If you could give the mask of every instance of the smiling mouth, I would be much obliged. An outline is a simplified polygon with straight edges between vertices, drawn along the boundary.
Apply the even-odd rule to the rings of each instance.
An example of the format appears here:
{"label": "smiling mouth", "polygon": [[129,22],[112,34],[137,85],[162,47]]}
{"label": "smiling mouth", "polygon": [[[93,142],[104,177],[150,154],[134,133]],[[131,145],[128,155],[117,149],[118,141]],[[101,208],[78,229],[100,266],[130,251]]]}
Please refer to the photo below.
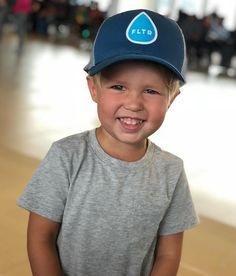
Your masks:
{"label": "smiling mouth", "polygon": [[123,118],[117,118],[119,119],[121,123],[128,125],[135,126],[142,124],[144,121],[145,120],[140,119],[125,117],[121,117]]}

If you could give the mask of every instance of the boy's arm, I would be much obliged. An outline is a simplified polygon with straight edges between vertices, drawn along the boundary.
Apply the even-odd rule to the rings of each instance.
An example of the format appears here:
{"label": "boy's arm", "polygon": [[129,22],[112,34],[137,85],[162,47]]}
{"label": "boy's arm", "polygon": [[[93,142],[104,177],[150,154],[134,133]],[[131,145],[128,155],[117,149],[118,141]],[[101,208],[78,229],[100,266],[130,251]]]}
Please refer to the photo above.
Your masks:
{"label": "boy's arm", "polygon": [[62,272],[58,254],[57,250],[56,241],[60,227],[60,223],[55,222],[33,213],[30,213],[28,226],[27,243],[27,247],[29,259],[33,276],[51,276],[53,275],[58,276],[62,276]]}
{"label": "boy's arm", "polygon": [[176,276],[177,274],[178,269],[181,257],[182,248],[183,236],[183,232],[175,234],[163,236],[159,236],[157,244],[156,253],[156,257],[152,272],[150,276]]}

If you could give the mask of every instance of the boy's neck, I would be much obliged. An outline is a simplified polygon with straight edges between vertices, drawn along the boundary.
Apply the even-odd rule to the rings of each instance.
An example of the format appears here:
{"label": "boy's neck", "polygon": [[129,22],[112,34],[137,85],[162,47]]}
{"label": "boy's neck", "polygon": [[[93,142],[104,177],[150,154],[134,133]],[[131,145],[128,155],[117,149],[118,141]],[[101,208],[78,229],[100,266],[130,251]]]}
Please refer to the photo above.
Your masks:
{"label": "boy's neck", "polygon": [[138,145],[126,144],[119,142],[114,144],[112,141],[103,135],[101,135],[101,130],[99,127],[96,131],[96,133],[97,139],[100,145],[106,153],[115,158],[123,161],[132,162],[140,160],[145,154],[147,149],[148,144],[148,140],[146,139],[142,144]]}

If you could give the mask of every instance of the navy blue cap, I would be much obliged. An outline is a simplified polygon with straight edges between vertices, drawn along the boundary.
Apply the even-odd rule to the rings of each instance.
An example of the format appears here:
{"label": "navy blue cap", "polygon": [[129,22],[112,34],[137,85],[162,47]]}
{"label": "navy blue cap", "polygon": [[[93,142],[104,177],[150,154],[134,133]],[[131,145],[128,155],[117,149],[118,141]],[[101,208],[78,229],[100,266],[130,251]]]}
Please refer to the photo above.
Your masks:
{"label": "navy blue cap", "polygon": [[90,75],[94,75],[113,63],[126,60],[145,60],[159,63],[171,70],[182,83],[184,82],[186,51],[184,36],[179,26],[175,21],[157,13],[149,10],[140,9],[138,10],[131,10],[117,14],[108,18],[103,22],[98,31],[94,42],[89,63],[85,66],[84,70]]}

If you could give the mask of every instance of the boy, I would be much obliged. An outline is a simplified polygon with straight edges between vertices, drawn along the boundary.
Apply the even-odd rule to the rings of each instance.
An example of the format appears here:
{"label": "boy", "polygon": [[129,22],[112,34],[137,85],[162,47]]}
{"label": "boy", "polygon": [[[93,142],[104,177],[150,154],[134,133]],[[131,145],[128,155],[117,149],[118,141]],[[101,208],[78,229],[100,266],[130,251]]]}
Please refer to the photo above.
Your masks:
{"label": "boy", "polygon": [[54,143],[19,201],[20,206],[30,211],[28,230],[28,252],[33,275],[106,276],[176,276],[180,260],[183,232],[197,223],[197,218],[193,205],[181,159],[162,150],[147,138],[161,126],[169,107],[179,93],[179,87],[184,81],[183,73],[185,53],[185,46],[182,33],[175,22],[154,12],[146,10],[132,10],[108,18],[102,25],[95,40],[90,61],[86,67],[88,87],[93,101],[97,103],[98,116],[101,124],[98,128],[68,137]]}

